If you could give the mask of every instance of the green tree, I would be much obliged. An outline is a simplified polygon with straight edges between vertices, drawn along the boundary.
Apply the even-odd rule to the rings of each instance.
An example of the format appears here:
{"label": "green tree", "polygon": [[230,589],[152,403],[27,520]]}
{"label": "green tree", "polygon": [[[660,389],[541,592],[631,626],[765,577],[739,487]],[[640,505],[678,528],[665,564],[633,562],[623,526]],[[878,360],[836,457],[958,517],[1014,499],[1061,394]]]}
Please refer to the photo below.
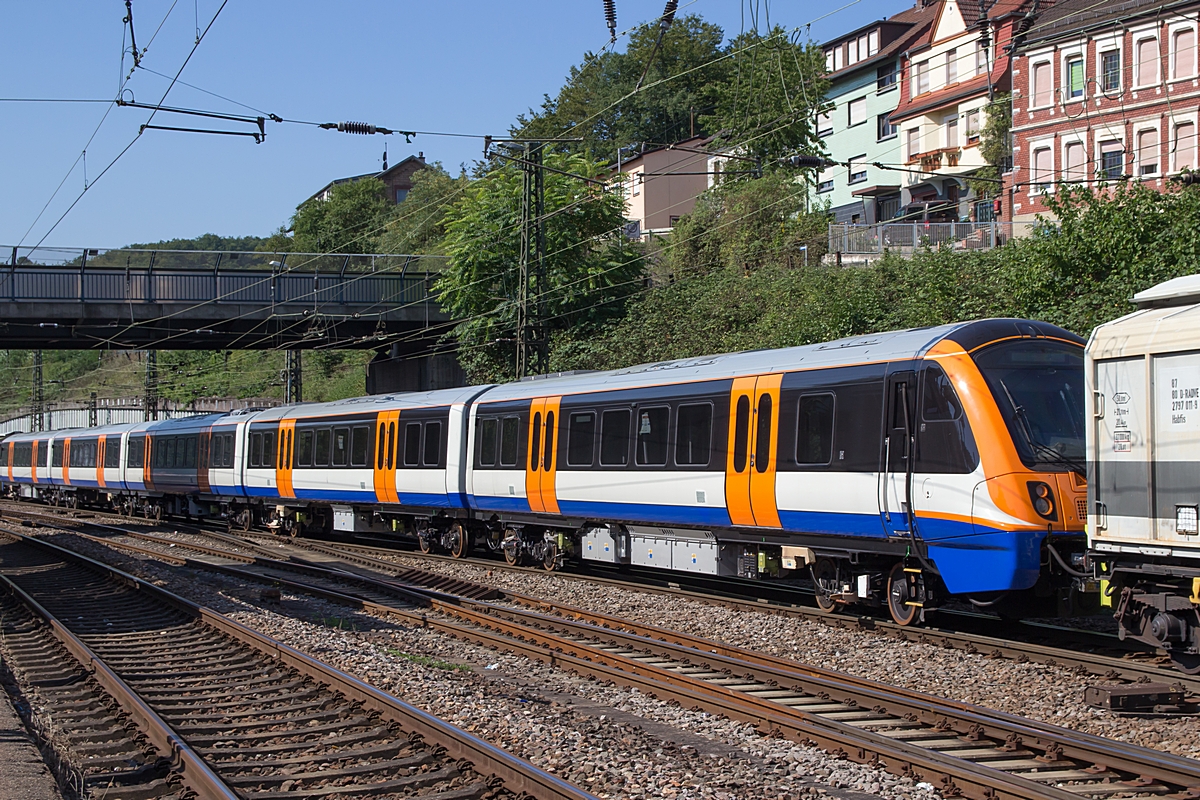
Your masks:
{"label": "green tree", "polygon": [[[521,229],[522,172],[514,167],[503,167],[472,183],[446,216],[445,251],[449,257],[445,272],[435,285],[442,307],[460,322],[452,334],[459,344],[459,358],[471,381],[509,380],[514,377]],[[643,262],[639,250],[623,237],[624,207],[620,194],[603,190],[577,178],[549,171],[545,173],[545,251],[546,289],[542,301],[545,325],[551,333],[570,327],[577,331],[591,330],[621,313],[623,300],[640,286]],[[602,165],[584,156],[548,153],[544,154],[546,166],[576,175],[594,177],[603,171]]]}
{"label": "green tree", "polygon": [[439,163],[433,163],[413,175],[411,188],[403,203],[396,206],[380,239],[381,252],[396,253],[432,254],[442,253],[442,243],[446,233],[445,218],[453,203],[461,197],[470,181],[464,172],[456,178],[450,176]]}
{"label": "green tree", "polygon": [[980,153],[988,165],[976,171],[972,177],[968,179],[968,184],[981,198],[999,194],[1001,176],[1004,162],[1012,155],[1011,144],[1012,111],[1011,94],[1005,93],[995,96],[985,108],[985,122],[980,134]]}
{"label": "green tree", "polygon": [[364,178],[335,185],[329,198],[325,200],[311,199],[304,202],[297,210],[292,219],[293,236],[292,251],[305,253],[379,253],[378,245],[385,221],[394,210],[386,195],[386,188],[382,181],[374,178]]}
{"label": "green tree", "polygon": [[719,131],[719,142],[738,149],[741,154],[762,160],[764,170],[776,168],[779,159],[798,153],[823,154],[824,150],[816,131],[816,116],[822,106],[828,86],[823,52],[815,44],[798,42],[782,28],[776,26],[765,36],[750,31],[734,39],[728,47],[731,77],[718,86],[715,112],[703,121],[708,128]]}
{"label": "green tree", "polygon": [[[643,25],[633,32],[625,52],[585,53],[582,65],[572,68],[564,86],[555,97],[546,96],[540,109],[518,117],[513,133],[524,137],[545,138],[579,136],[585,140],[581,145],[564,148],[587,153],[594,159],[612,162],[618,146],[669,144],[686,138],[692,133],[709,133],[700,116],[715,108],[717,88],[730,78],[730,61],[723,58],[723,29],[691,14],[677,18],[662,36],[662,42],[654,52],[661,31],[657,24]],[[635,92],[644,72],[641,89]]]}

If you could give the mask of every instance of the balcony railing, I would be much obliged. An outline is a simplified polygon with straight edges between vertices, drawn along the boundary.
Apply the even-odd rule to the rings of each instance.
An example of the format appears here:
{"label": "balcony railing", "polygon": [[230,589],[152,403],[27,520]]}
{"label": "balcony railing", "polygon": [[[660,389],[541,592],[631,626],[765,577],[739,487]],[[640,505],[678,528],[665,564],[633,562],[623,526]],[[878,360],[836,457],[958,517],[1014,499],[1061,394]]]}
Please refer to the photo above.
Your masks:
{"label": "balcony railing", "polygon": [[875,225],[833,224],[829,225],[829,252],[845,254],[880,255],[886,250],[908,253],[923,247],[933,248],[946,247],[956,250],[984,250],[996,247],[1012,238],[1014,224],[1000,222],[970,223],[896,222]]}

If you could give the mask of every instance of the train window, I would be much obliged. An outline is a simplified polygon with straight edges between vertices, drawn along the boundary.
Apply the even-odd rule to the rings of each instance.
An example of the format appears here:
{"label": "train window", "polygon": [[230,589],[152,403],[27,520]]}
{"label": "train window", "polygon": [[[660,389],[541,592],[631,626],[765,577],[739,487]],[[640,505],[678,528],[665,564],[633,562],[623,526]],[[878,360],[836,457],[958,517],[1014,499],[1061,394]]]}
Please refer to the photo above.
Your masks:
{"label": "train window", "polygon": [[636,440],[636,464],[641,465],[665,465],[667,461],[667,449],[670,409],[666,407],[644,408],[639,413],[638,429]]}
{"label": "train window", "polygon": [[352,429],[351,436],[350,465],[354,467],[365,467],[368,463],[368,444],[370,429],[368,426],[357,426]]}
{"label": "train window", "polygon": [[37,449],[37,466],[43,468],[47,466],[48,450],[48,440],[40,440]]}
{"label": "train window", "polygon": [[9,448],[7,443],[0,447],[0,467],[7,467],[9,460]]}
{"label": "train window", "polygon": [[[294,468],[295,464],[294,439],[295,433],[293,428],[286,432],[286,456],[283,463],[289,465],[289,468]],[[281,448],[284,446],[281,442]]]}
{"label": "train window", "polygon": [[421,427],[420,423],[410,423],[405,426],[404,433],[404,439],[403,462],[404,466],[420,466]]}
{"label": "train window", "polygon": [[516,466],[518,462],[520,420],[518,416],[505,417],[501,422],[500,441],[500,452],[499,457],[501,466]]}
{"label": "train window", "polygon": [[529,456],[530,462],[530,470],[535,472],[538,471],[541,446],[542,422],[542,416],[540,412],[534,414],[532,421],[532,438]]}
{"label": "train window", "polygon": [[350,432],[349,428],[335,428],[332,434],[332,460],[331,462],[333,466],[347,466]]}
{"label": "train window", "polygon": [[[273,431],[263,432],[263,443],[262,466],[266,468],[274,468],[276,461],[276,449],[275,434]],[[232,455],[232,436],[227,451],[227,456],[231,461]]]}
{"label": "train window", "polygon": [[52,448],[51,467],[60,467],[63,465],[64,443],[62,440],[57,440],[52,443]]}
{"label": "train window", "polygon": [[917,427],[915,470],[924,473],[966,474],[975,470],[979,460],[978,451],[969,425],[962,411],[961,404],[951,383],[940,366],[931,363],[925,370],[921,399],[922,421]]}
{"label": "train window", "polygon": [[145,444],[145,437],[131,437],[127,439],[127,449],[126,462],[127,468],[141,468],[144,466]]}
{"label": "train window", "polygon": [[676,465],[703,466],[709,464],[710,454],[712,419],[712,407],[710,403],[680,405],[677,413],[675,461]]}
{"label": "train window", "polygon": [[183,440],[186,447],[186,455],[183,467],[190,469],[196,468],[197,464],[198,436],[190,436]]}
{"label": "train window", "polygon": [[315,431],[315,449],[313,465],[318,467],[329,466],[330,460],[331,431],[327,428],[323,428]]}
{"label": "train window", "polygon": [[107,468],[120,468],[120,447],[121,441],[120,436],[111,436],[106,438],[106,443],[104,465]]}
{"label": "train window", "polygon": [[442,425],[439,421],[425,423],[423,466],[428,467],[439,467],[440,460]]}
{"label": "train window", "polygon": [[770,464],[773,401],[770,394],[763,394],[759,400],[754,462],[756,471],[761,474],[766,472]]}
{"label": "train window", "polygon": [[961,405],[948,377],[939,365],[934,364],[926,367],[922,398],[922,418],[926,421],[950,421],[958,419],[962,413]]}
{"label": "train window", "polygon": [[251,433],[250,440],[250,451],[249,466],[254,467],[259,467],[262,462],[262,433]]}
{"label": "train window", "polygon": [[554,448],[557,429],[555,425],[555,413],[552,411],[548,411],[546,417],[546,430],[543,449],[543,470],[553,469],[554,463]]}
{"label": "train window", "polygon": [[220,435],[212,436],[210,444],[210,468],[217,468],[223,465],[224,436]]}
{"label": "train window", "polygon": [[296,452],[296,462],[299,467],[308,467],[312,465],[313,450],[314,438],[312,430],[305,430],[300,432],[299,437],[299,443]]}
{"label": "train window", "polygon": [[568,421],[567,464],[571,466],[591,466],[594,459],[596,420],[596,416],[594,412],[571,413]]}
{"label": "train window", "polygon": [[396,421],[388,424],[386,467],[390,470],[398,466],[397,457],[398,434]]}
{"label": "train window", "polygon": [[827,465],[832,461],[835,398],[833,394],[814,394],[800,397],[798,408],[796,458],[797,464],[814,465]]}
{"label": "train window", "polygon": [[631,412],[626,409],[603,411],[601,419],[601,431],[600,464],[606,466],[624,466],[628,463],[629,433]]}
{"label": "train window", "polygon": [[384,467],[386,427],[384,423],[380,423],[378,428],[377,451],[377,460],[376,469],[381,471]]}
{"label": "train window", "polygon": [[480,420],[477,435],[477,461],[480,466],[490,467],[496,465],[498,420],[490,418]]}
{"label": "train window", "polygon": [[744,395],[737,400],[735,415],[735,424],[733,458],[733,467],[735,472],[739,473],[745,470],[748,460],[749,419],[750,403],[748,396]]}
{"label": "train window", "polygon": [[174,438],[161,439],[161,447],[155,448],[156,459],[155,460],[155,466],[162,468],[170,468],[174,466],[175,448],[176,443]]}

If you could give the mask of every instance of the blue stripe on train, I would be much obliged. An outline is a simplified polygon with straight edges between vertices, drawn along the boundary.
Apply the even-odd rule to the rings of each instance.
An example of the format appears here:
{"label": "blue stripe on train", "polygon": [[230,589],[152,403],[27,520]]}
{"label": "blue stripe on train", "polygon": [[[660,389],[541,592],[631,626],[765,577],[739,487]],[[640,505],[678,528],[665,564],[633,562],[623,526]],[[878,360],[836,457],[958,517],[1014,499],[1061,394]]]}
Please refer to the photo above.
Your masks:
{"label": "blue stripe on train", "polygon": [[531,511],[527,498],[512,496],[492,496],[468,495],[467,501],[470,508],[491,511],[505,511],[527,513]]}
{"label": "blue stripe on train", "polygon": [[560,512],[566,516],[586,517],[617,521],[642,522],[668,525],[675,524],[694,526],[727,527],[731,524],[727,510],[722,507],[703,507],[564,500],[560,498],[558,502]]}

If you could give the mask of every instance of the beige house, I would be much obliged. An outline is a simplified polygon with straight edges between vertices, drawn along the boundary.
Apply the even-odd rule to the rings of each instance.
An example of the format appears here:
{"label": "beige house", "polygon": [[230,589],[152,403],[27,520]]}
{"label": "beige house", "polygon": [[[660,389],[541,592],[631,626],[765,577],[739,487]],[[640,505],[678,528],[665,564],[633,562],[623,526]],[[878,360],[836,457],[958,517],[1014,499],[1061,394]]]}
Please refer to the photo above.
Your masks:
{"label": "beige house", "polygon": [[632,238],[647,238],[652,235],[669,233],[679,218],[693,210],[697,197],[710,186],[710,174],[719,167],[709,166],[713,155],[704,146],[711,140],[707,137],[698,136],[674,144],[645,151],[626,160],[610,171],[614,179],[620,174],[619,185],[625,201],[626,217],[629,221],[628,235]]}

